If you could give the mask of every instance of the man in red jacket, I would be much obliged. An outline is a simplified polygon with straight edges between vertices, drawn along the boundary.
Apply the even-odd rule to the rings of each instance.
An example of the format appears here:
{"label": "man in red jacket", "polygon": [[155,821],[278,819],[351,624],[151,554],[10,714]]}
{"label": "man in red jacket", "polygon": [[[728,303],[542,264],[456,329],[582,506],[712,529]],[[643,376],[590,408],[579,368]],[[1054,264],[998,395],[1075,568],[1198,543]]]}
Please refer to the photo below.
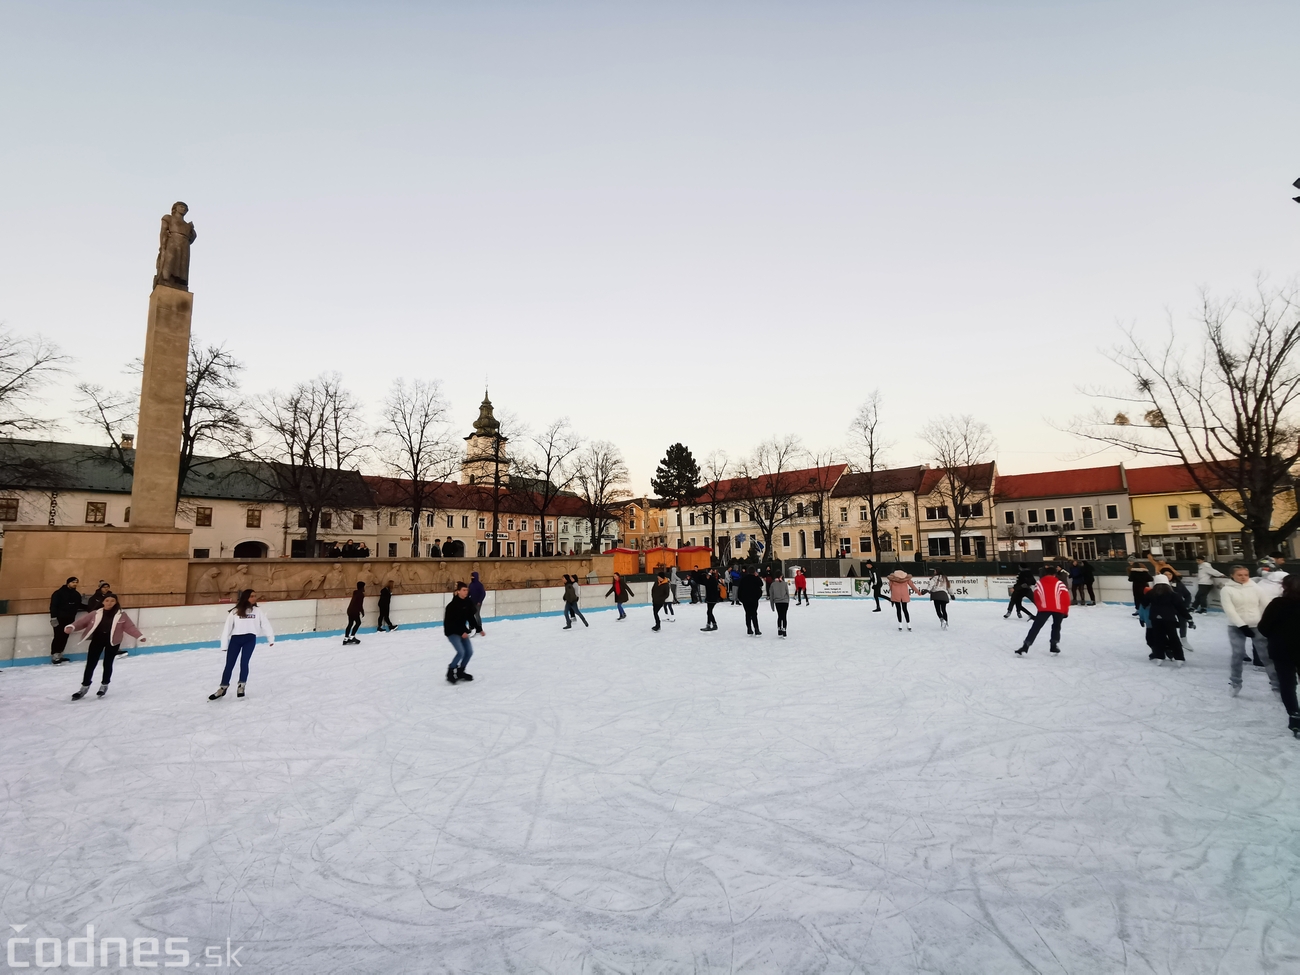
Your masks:
{"label": "man in red jacket", "polygon": [[1050,617],[1051,624],[1050,639],[1050,653],[1060,653],[1059,644],[1062,621],[1068,616],[1070,601],[1069,589],[1050,565],[1044,565],[1040,571],[1040,577],[1033,590],[1033,599],[1038,612],[1022,646],[1015,651],[1017,655],[1025,655]]}
{"label": "man in red jacket", "polygon": [[807,580],[802,568],[798,568],[794,578],[794,584],[796,595],[796,606],[802,602],[807,605],[809,601],[807,590]]}

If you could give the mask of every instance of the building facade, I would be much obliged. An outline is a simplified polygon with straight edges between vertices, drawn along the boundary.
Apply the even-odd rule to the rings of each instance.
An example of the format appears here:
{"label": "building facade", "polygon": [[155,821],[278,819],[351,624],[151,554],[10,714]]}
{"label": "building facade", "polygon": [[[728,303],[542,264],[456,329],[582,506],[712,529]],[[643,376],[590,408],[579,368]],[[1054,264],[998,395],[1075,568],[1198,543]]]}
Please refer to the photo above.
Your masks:
{"label": "building facade", "polygon": [[1122,558],[1134,551],[1132,508],[1123,464],[1089,469],[997,476],[994,503],[999,558],[1032,560],[1063,557],[1089,561],[1098,559]]}

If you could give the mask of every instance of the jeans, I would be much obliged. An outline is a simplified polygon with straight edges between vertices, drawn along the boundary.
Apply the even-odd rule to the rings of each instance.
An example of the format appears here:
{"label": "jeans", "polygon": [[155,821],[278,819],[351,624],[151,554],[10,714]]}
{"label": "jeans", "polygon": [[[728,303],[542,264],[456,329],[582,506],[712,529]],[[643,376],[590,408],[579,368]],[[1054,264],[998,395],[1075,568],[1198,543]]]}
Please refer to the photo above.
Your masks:
{"label": "jeans", "polygon": [[1213,585],[1198,585],[1196,595],[1193,604],[1193,609],[1203,610],[1208,608],[1208,596],[1213,589]]}
{"label": "jeans", "polygon": [[565,607],[565,612],[566,628],[571,627],[573,619],[580,619],[587,626],[587,622],[576,603],[567,603]]}
{"label": "jeans", "polygon": [[616,602],[616,607],[618,611],[619,617],[621,619],[625,618],[626,614],[624,608],[624,604],[620,602]]}
{"label": "jeans", "polygon": [[228,686],[231,680],[233,670],[236,660],[240,661],[240,670],[239,683],[247,683],[249,668],[249,661],[256,644],[256,634],[238,634],[231,637],[226,653],[226,661],[221,680],[221,686]]}
{"label": "jeans", "polygon": [[103,670],[102,683],[107,686],[111,681],[114,660],[120,651],[117,646],[109,645],[101,639],[92,638],[88,651],[86,665],[84,670],[82,684],[87,687],[91,684],[96,667],[103,653]]}
{"label": "jeans", "polygon": [[1050,638],[1050,647],[1054,648],[1058,646],[1060,638],[1061,627],[1064,617],[1062,613],[1046,612],[1040,612],[1034,619],[1023,645],[1026,649],[1032,645],[1041,630],[1050,618],[1051,623]]}
{"label": "jeans", "polygon": [[[1247,637],[1235,627],[1229,626],[1228,631],[1231,653],[1230,680],[1231,686],[1241,687],[1243,664],[1247,657],[1245,646]],[[1275,689],[1279,688],[1279,681],[1276,669],[1268,652],[1267,639],[1252,627],[1252,640],[1254,651],[1265,663],[1270,686]]]}
{"label": "jeans", "polygon": [[448,669],[464,669],[468,664],[473,652],[471,641],[468,635],[447,635],[447,639],[455,651],[455,655]]}

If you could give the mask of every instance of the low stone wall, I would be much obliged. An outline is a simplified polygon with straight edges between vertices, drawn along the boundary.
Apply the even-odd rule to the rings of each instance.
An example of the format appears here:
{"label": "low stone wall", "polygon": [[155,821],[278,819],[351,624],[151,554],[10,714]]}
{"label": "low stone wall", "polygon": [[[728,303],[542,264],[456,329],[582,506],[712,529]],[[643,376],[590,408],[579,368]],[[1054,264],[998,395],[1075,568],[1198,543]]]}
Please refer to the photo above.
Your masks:
{"label": "low stone wall", "polygon": [[[126,609],[148,640],[136,652],[132,639],[123,643],[133,654],[216,646],[230,605],[201,605],[130,608]],[[279,638],[292,638],[343,632],[348,601],[344,598],[269,601],[263,606]],[[0,667],[47,662],[49,658],[52,630],[46,613],[0,617]],[[482,609],[485,624],[495,620],[562,613],[563,609],[563,586],[488,590]],[[390,615],[396,625],[440,627],[449,592],[394,595]],[[580,607],[584,613],[614,606],[613,596],[605,596],[609,583],[581,585]],[[362,635],[372,631],[377,619],[377,595],[366,598]],[[628,605],[647,605],[649,600],[649,586],[635,586],[636,597]],[[67,654],[84,659],[84,647],[68,643]],[[441,643],[441,631],[434,635]]]}

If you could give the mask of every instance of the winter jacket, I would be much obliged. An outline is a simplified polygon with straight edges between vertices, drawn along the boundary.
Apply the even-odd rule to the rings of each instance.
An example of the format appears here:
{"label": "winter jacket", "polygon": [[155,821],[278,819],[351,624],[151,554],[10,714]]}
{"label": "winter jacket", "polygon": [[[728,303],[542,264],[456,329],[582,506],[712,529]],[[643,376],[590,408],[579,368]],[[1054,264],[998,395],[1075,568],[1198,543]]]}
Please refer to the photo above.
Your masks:
{"label": "winter jacket", "polygon": [[1092,584],[1095,580],[1095,573],[1093,568],[1089,563],[1085,562],[1080,564],[1080,579],[1083,584],[1088,585]]}
{"label": "winter jacket", "polygon": [[807,586],[807,582],[805,574],[801,571],[795,574],[794,580],[795,590],[806,590]]}
{"label": "winter jacket", "polygon": [[391,604],[392,592],[390,588],[386,586],[381,588],[378,599],[378,605],[381,610],[387,610]]}
{"label": "winter jacket", "polygon": [[626,603],[634,594],[632,590],[624,580],[621,579],[612,583],[605,596],[614,595],[616,604]]}
{"label": "winter jacket", "polygon": [[365,595],[363,590],[354,590],[347,608],[347,616],[350,618],[359,618],[365,615],[363,607]]}
{"label": "winter jacket", "polygon": [[[109,642],[113,647],[120,644],[125,633],[144,643],[145,638],[123,610],[119,609],[115,615]],[[70,634],[77,631],[84,631],[80,643],[87,642],[102,619],[104,612],[102,607],[92,613],[87,613],[74,623],[64,627],[64,632]]]}
{"label": "winter jacket", "polygon": [[1191,618],[1186,602],[1171,586],[1157,583],[1147,594],[1146,604],[1149,609],[1149,620],[1176,623]]}
{"label": "winter jacket", "polygon": [[931,580],[928,591],[932,602],[943,603],[950,601],[951,597],[951,591],[950,584],[946,585],[942,584],[937,577]]}
{"label": "winter jacket", "polygon": [[469,598],[476,604],[480,604],[485,600],[486,590],[484,586],[480,580],[478,572],[472,572],[469,590]]}
{"label": "winter jacket", "polygon": [[[775,578],[768,587],[768,597],[771,602],[776,603],[790,603],[790,595],[789,586],[783,578]],[[798,584],[799,576],[796,576],[796,588],[799,588]]]}
{"label": "winter jacket", "polygon": [[453,596],[447,604],[444,615],[444,634],[451,636],[462,636],[467,635],[473,630],[477,628],[477,607],[472,599]]}
{"label": "winter jacket", "polygon": [[1288,574],[1282,570],[1273,570],[1260,573],[1257,584],[1264,594],[1264,600],[1266,604],[1282,595],[1282,582]]}
{"label": "winter jacket", "polygon": [[732,569],[728,574],[729,581],[731,586],[734,587],[738,585],[742,575],[737,569]]}
{"label": "winter jacket", "polygon": [[97,590],[86,600],[86,610],[89,612],[102,608],[104,601],[111,592],[101,592]]}
{"label": "winter jacket", "polygon": [[711,576],[706,579],[704,586],[705,590],[705,599],[706,603],[715,604],[721,600],[721,584],[719,579],[715,576]]}
{"label": "winter jacket", "polygon": [[1261,587],[1252,578],[1244,584],[1230,578],[1227,583],[1219,592],[1221,604],[1231,626],[1236,627],[1246,626],[1251,627],[1257,626],[1269,601]]}
{"label": "winter jacket", "polygon": [[259,606],[251,606],[246,617],[239,617],[235,610],[231,610],[227,615],[223,628],[220,644],[222,650],[228,649],[232,636],[248,634],[261,635],[266,638],[268,646],[273,646],[275,642],[275,634],[268,618]]}
{"label": "winter jacket", "polygon": [[1139,591],[1143,590],[1151,584],[1153,580],[1153,576],[1151,572],[1144,563],[1133,563],[1130,567],[1128,575],[1128,580],[1133,586],[1135,591]]}
{"label": "winter jacket", "polygon": [[571,581],[565,583],[563,601],[567,604],[576,604],[579,599],[576,585]]}
{"label": "winter jacket", "polygon": [[1026,569],[1019,572],[1015,581],[1013,588],[1023,594],[1027,595],[1034,589],[1037,580],[1031,570]]}
{"label": "winter jacket", "polygon": [[651,596],[652,606],[656,609],[662,609],[665,604],[669,599],[671,586],[669,582],[663,581],[655,584],[651,589]]}
{"label": "winter jacket", "polygon": [[1070,594],[1068,586],[1064,583],[1052,572],[1039,579],[1033,590],[1033,598],[1036,608],[1042,612],[1057,613],[1063,616],[1068,616],[1070,604]]}
{"label": "winter jacket", "polygon": [[82,597],[78,590],[65,584],[52,594],[50,602],[50,617],[58,621],[59,625],[66,625],[74,621],[78,612],[83,608]]}
{"label": "winter jacket", "polygon": [[738,584],[738,595],[741,602],[756,605],[764,595],[764,583],[757,575],[744,574]]}
{"label": "winter jacket", "polygon": [[1198,586],[1206,586],[1213,585],[1213,580],[1217,578],[1227,578],[1224,574],[1216,569],[1211,563],[1207,562],[1198,563],[1196,581]]}
{"label": "winter jacket", "polygon": [[910,575],[901,579],[895,578],[892,573],[887,579],[889,586],[889,601],[896,603],[901,602],[905,603],[910,602],[910,595],[913,591],[919,595],[920,591],[914,584]]}
{"label": "winter jacket", "polygon": [[1268,603],[1262,615],[1258,625],[1259,632],[1267,638],[1269,656],[1284,661],[1293,661],[1300,660],[1300,599],[1292,598],[1279,598]]}

